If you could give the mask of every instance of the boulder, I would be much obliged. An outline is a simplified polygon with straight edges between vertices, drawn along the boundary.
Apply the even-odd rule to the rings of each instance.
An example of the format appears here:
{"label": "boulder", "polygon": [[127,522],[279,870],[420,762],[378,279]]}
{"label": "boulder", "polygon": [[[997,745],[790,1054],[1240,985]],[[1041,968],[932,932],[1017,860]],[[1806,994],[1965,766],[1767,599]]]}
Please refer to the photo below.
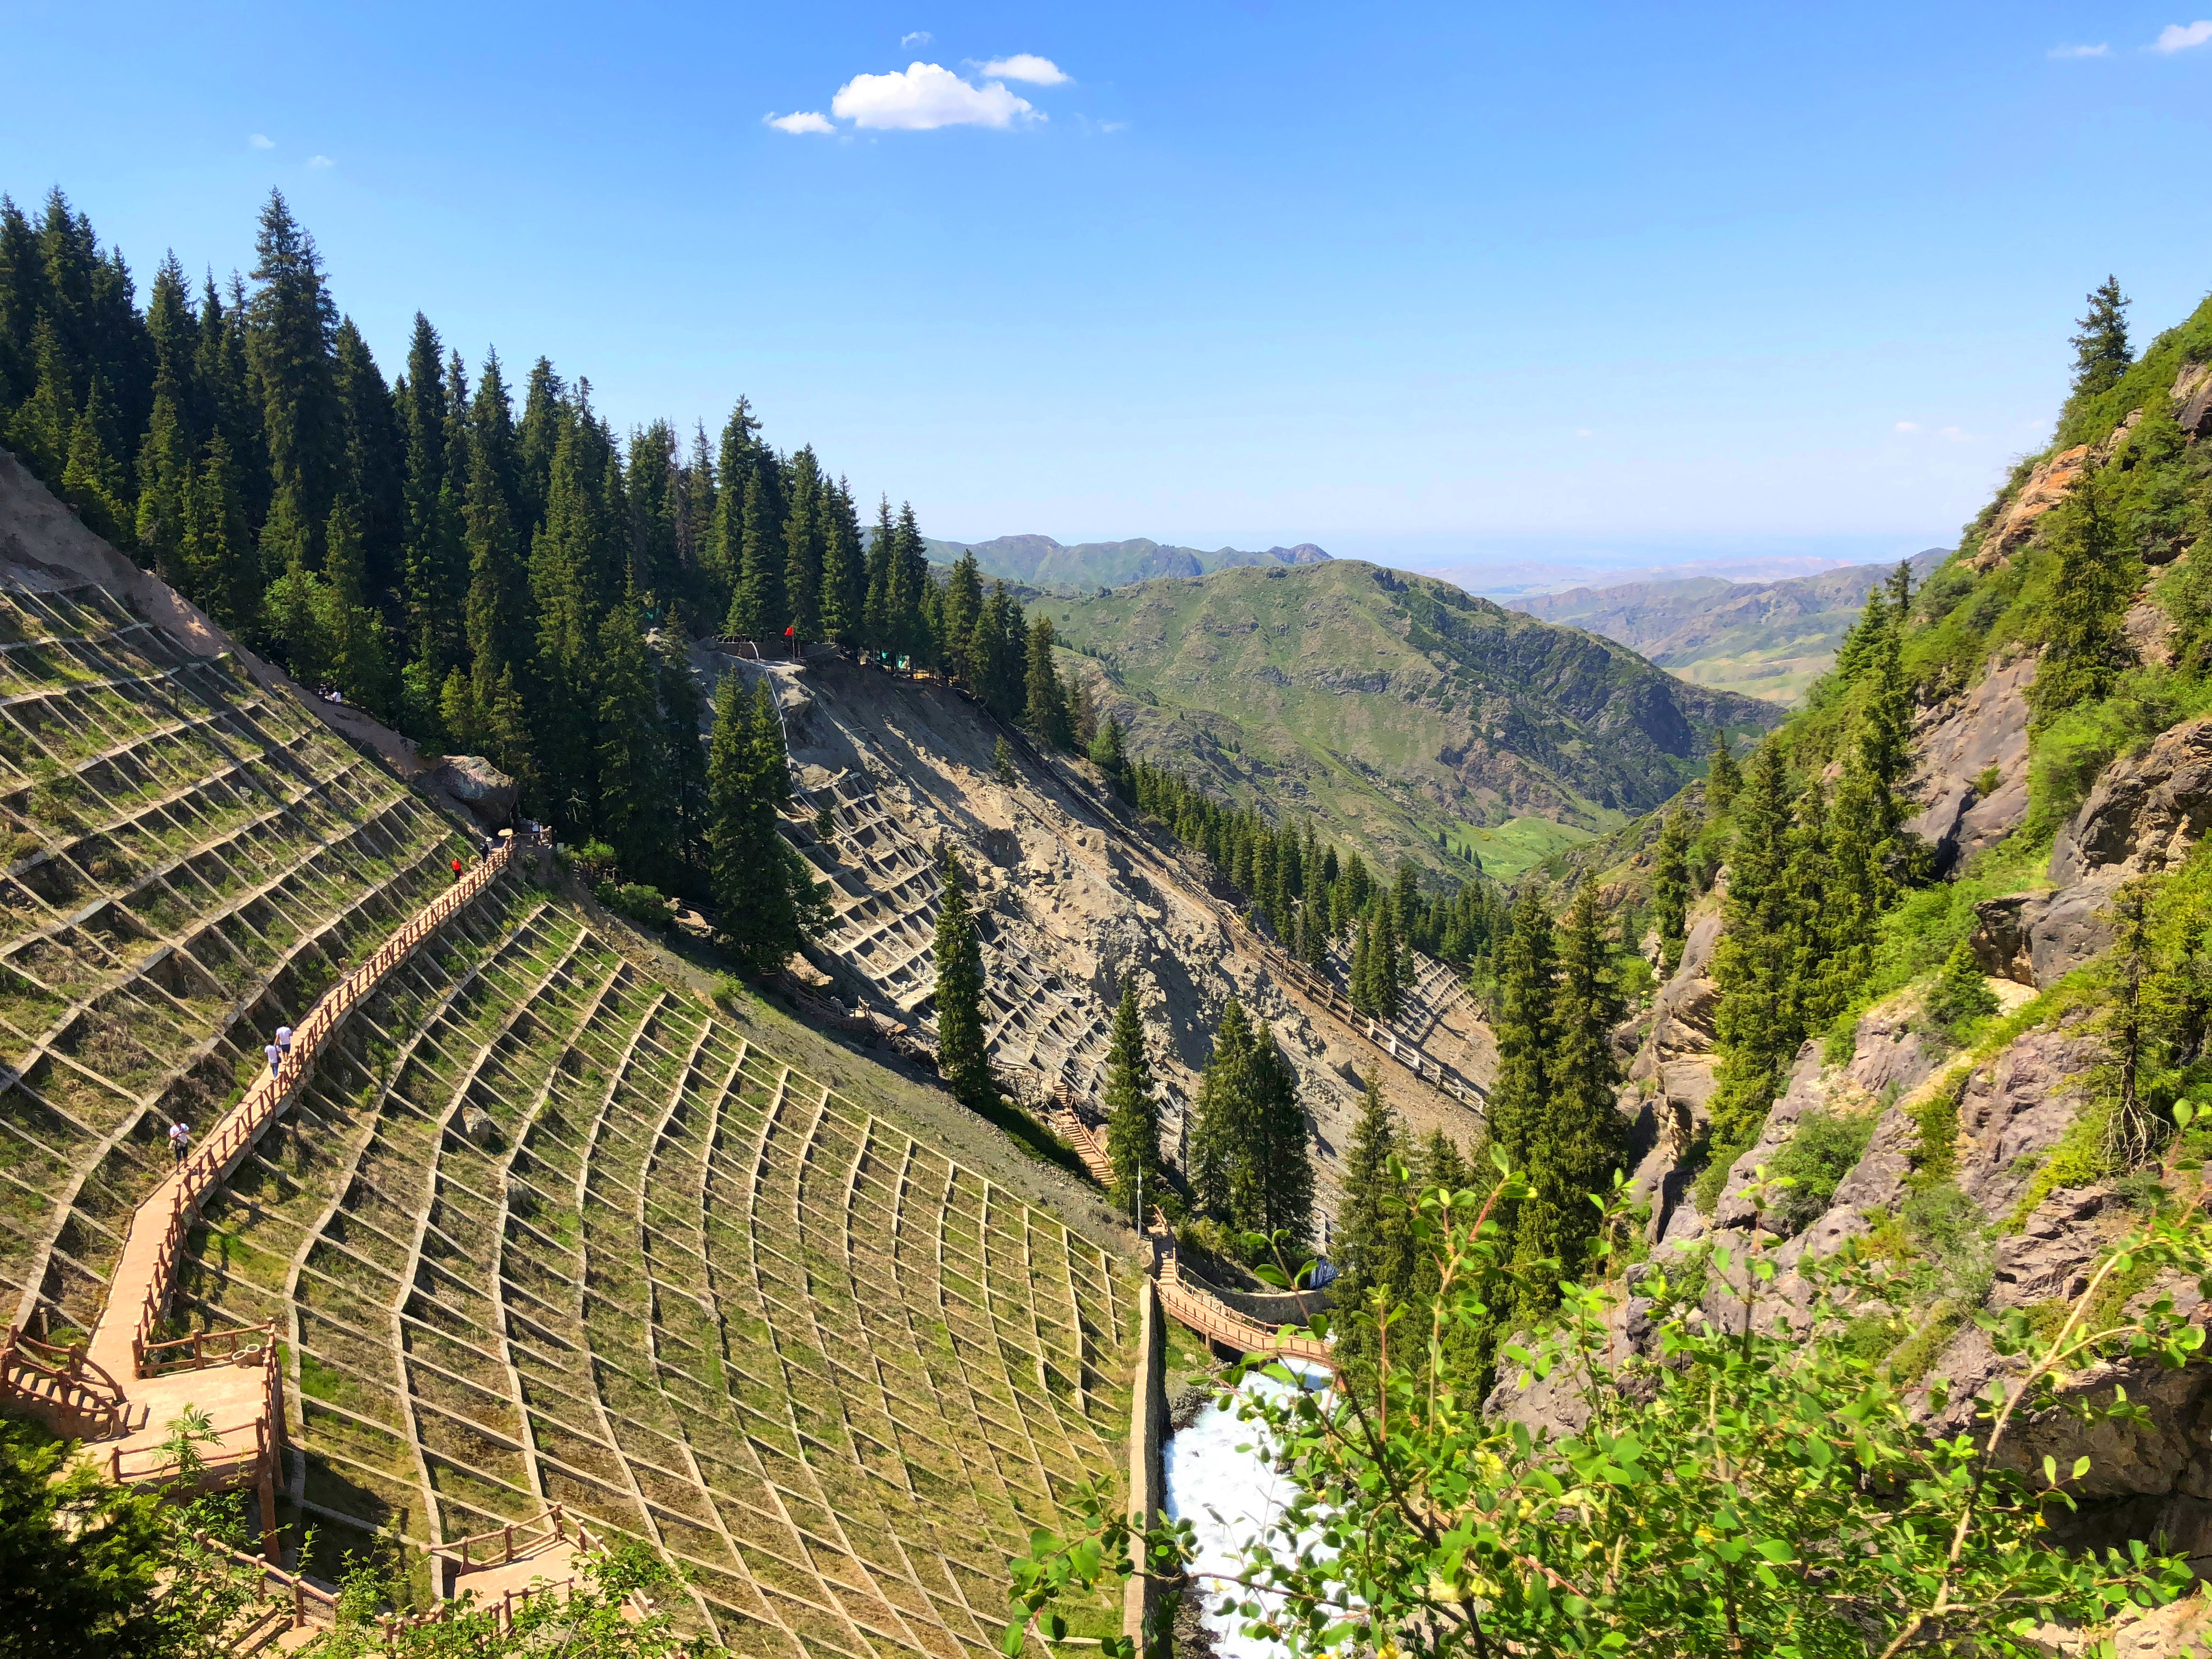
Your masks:
{"label": "boulder", "polygon": [[447,756],[428,780],[432,788],[443,790],[459,800],[488,830],[505,827],[511,823],[519,797],[516,782],[482,757]]}
{"label": "boulder", "polygon": [[[1992,665],[1967,693],[1922,715],[1914,746],[1919,760],[1907,793],[1923,805],[1903,827],[1931,847],[1937,874],[1946,873],[1967,857],[2002,840],[2024,823],[2028,805],[2028,689],[2035,676],[2034,658],[2025,656]],[[1994,787],[1984,792],[1984,775],[1994,769],[1998,775]]]}
{"label": "boulder", "polygon": [[2097,880],[2030,901],[2021,914],[2028,927],[2032,983],[2046,988],[2110,945],[2115,934],[2107,913],[2112,889],[2118,884]]}
{"label": "boulder", "polygon": [[489,1150],[496,1146],[500,1136],[495,1120],[482,1108],[471,1104],[464,1108],[461,1115],[461,1124],[464,1133],[471,1142],[481,1149]]}

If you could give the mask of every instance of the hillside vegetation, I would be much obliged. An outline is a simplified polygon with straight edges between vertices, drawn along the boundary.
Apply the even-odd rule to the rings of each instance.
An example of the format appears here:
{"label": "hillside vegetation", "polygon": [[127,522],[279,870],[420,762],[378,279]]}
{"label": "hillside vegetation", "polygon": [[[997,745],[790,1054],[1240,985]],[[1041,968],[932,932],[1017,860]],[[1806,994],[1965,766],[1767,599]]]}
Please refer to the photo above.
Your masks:
{"label": "hillside vegetation", "polygon": [[945,566],[956,563],[963,555],[972,553],[985,576],[1041,587],[1114,587],[1160,577],[1193,577],[1224,568],[1249,566],[1299,565],[1327,562],[1331,556],[1312,543],[1256,551],[1225,547],[1212,550],[1158,544],[1145,538],[1066,546],[1048,537],[1035,534],[1004,536],[973,544],[925,538],[931,559]]}
{"label": "hillside vegetation", "polygon": [[[1858,617],[1867,594],[1890,575],[1893,564],[1865,564],[1778,581],[1736,581],[1704,576],[1585,587],[1507,600],[1508,606],[1544,620],[1583,628],[1632,648],[1657,665],[1698,684],[1740,692],[1792,707],[1833,664],[1837,651]],[[1909,561],[1917,580],[1923,580],[1948,556],[1948,550],[1930,549]]]}
{"label": "hillside vegetation", "polygon": [[1100,707],[1124,723],[1133,754],[1170,763],[1220,793],[1274,814],[1308,812],[1330,825],[1380,869],[1409,855],[1433,871],[1463,877],[1474,865],[1510,876],[1551,852],[1650,809],[1697,773],[1718,731],[1756,735],[1781,718],[1769,703],[1686,685],[1618,646],[1510,612],[1443,582],[1349,560],[1304,568],[1225,570],[1201,579],[1153,581],[1091,599],[1038,601],[1064,644],[1092,659]]}

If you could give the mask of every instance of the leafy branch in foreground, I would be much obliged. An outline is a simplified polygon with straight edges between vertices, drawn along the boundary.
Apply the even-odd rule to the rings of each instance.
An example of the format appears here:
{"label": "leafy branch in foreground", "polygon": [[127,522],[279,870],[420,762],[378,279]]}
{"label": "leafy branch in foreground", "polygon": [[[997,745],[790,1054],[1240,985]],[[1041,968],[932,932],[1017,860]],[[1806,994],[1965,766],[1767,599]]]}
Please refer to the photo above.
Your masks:
{"label": "leafy branch in foreground", "polygon": [[[1594,1201],[1602,1216],[1588,1284],[1562,1283],[1559,1320],[1544,1339],[1501,1351],[1528,1378],[1544,1379],[1583,1426],[1554,1437],[1482,1413],[1474,1377],[1455,1373],[1450,1338],[1504,1298],[1508,1244],[1491,1212],[1526,1188],[1502,1165],[1491,1192],[1429,1190],[1410,1206],[1410,1223],[1440,1285],[1419,1310],[1393,1304],[1386,1289],[1337,1320],[1369,1326],[1378,1358],[1372,1378],[1242,1401],[1241,1411],[1291,1471],[1293,1501],[1245,1547],[1237,1571],[1200,1583],[1248,1632],[1307,1655],[1354,1645],[1383,1656],[1677,1654],[1887,1659],[1930,1649],[2030,1656],[2029,1631],[2047,1621],[2094,1627],[2183,1594],[2193,1582],[2184,1562],[2142,1545],[2075,1554],[2049,1542],[2048,1518],[2070,1509],[2090,1461],[2027,1468],[2008,1439],[2023,1414],[2063,1411],[2084,1422],[2146,1420],[2122,1387],[2083,1374],[2119,1356],[2176,1369],[2199,1357],[2205,1337],[2160,1293],[2097,1323],[2108,1285],[2189,1276],[2212,1290],[2212,1231],[2201,1174],[2192,1197],[2165,1206],[2103,1259],[2055,1332],[2039,1337],[2019,1312],[1982,1320],[2011,1371],[1989,1386],[1972,1432],[1932,1436],[1917,1423],[1905,1389],[1844,1339],[1852,1320],[1901,1308],[1908,1288],[1850,1240],[1830,1257],[1796,1263],[1808,1294],[1783,1295],[1768,1238],[1755,1224],[1742,1248],[1705,1243],[1640,1273],[1632,1289],[1653,1334],[1638,1352],[1619,1340],[1625,1284],[1609,1241],[1626,1236],[1626,1188]],[[1060,1598],[1110,1577],[1177,1579],[1196,1556],[1188,1525],[1139,1531],[1092,1496],[1079,1534],[1034,1534],[1029,1555],[1013,1563],[1010,1655],[1032,1626],[1052,1637]],[[1757,1207],[1791,1183],[1763,1170],[1745,1191]],[[1133,1641],[1107,1641],[1107,1659],[1134,1659]]]}

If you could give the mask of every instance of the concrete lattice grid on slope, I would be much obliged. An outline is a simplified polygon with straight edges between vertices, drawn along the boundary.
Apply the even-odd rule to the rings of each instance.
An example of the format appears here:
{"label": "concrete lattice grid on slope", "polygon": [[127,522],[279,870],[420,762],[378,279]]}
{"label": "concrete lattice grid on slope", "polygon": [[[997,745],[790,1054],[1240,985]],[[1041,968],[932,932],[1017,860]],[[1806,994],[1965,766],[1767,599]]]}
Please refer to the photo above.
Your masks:
{"label": "concrete lattice grid on slope", "polygon": [[260,689],[228,661],[192,655],[97,586],[46,592],[12,586],[0,595],[0,1273],[11,1320],[63,1335],[90,1326],[134,1208],[167,1170],[163,1133],[173,1116],[205,1131],[258,1063],[268,1029],[296,1014],[436,890],[452,840],[438,816],[289,702]]}
{"label": "concrete lattice grid on slope", "polygon": [[735,1648],[764,1653],[983,1652],[1004,1615],[1003,1559],[1084,1480],[1115,1468],[1127,1416],[1127,1271],[1048,1218],[759,1051],[692,1000],[651,981],[560,905],[514,878],[497,884],[362,1010],[293,1114],[206,1214],[180,1279],[179,1308],[215,1324],[277,1316],[295,1321],[301,1512],[334,1533],[382,1525],[421,1542],[527,1517],[552,1498],[612,1530],[648,1540],[690,1570],[694,1616]]}
{"label": "concrete lattice grid on slope", "polygon": [[[648,981],[564,908],[514,878],[500,882],[379,988],[288,1115],[252,1149],[191,1235],[174,1308],[181,1330],[275,1318],[286,1337],[294,1455],[287,1513],[343,1545],[383,1524],[420,1543],[536,1514],[548,1497],[662,1549],[692,1569],[694,1615],[741,1649],[767,1652],[980,1651],[996,1645],[1006,1554],[1084,1478],[1116,1467],[1127,1406],[1124,1270],[1053,1220],[763,1054],[695,1004]],[[260,1043],[442,888],[456,842],[438,816],[284,696],[257,687],[228,661],[193,656],[100,591],[7,591],[0,599],[0,1017],[11,1068],[0,1099],[0,1274],[55,1335],[90,1324],[132,1210],[168,1167],[161,1131],[179,1113],[204,1129],[258,1062]],[[497,1126],[488,1147],[469,1139],[465,1103]]]}

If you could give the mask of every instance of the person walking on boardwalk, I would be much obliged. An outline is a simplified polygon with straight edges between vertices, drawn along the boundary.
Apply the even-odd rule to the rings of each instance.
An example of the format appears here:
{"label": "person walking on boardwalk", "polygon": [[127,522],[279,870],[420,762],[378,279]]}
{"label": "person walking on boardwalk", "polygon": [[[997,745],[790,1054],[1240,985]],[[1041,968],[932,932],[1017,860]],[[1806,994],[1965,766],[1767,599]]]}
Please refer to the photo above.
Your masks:
{"label": "person walking on boardwalk", "polygon": [[457,857],[453,860],[451,867],[454,880],[457,884],[461,879],[463,872],[463,865],[461,860]]}
{"label": "person walking on boardwalk", "polygon": [[173,1151],[173,1161],[178,1166],[182,1164],[189,1152],[191,1139],[191,1129],[183,1121],[173,1121],[167,1132],[167,1137]]}
{"label": "person walking on boardwalk", "polygon": [[275,1030],[274,1040],[282,1054],[288,1057],[291,1052],[293,1041],[293,1029],[286,1025],[281,1025]]}
{"label": "person walking on boardwalk", "polygon": [[283,1052],[276,1042],[272,1042],[265,1047],[264,1054],[269,1064],[270,1074],[273,1079],[278,1075]]}

